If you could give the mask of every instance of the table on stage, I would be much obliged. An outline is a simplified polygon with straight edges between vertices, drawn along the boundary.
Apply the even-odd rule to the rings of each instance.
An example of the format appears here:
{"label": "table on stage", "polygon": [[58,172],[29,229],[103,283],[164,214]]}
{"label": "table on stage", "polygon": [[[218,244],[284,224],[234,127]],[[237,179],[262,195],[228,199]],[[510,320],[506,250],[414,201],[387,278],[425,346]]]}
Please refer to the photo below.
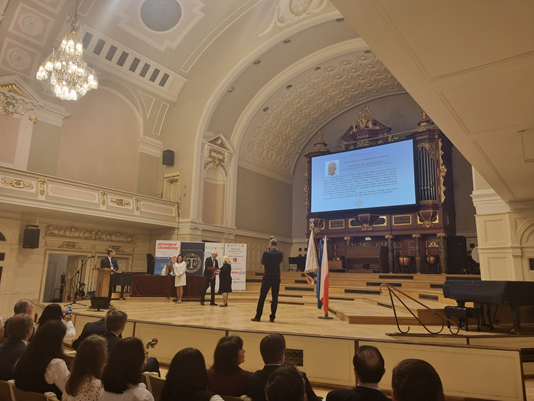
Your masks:
{"label": "table on stage", "polygon": [[[130,297],[159,297],[176,298],[175,276],[145,275],[134,275],[132,278],[131,290]],[[192,276],[188,275],[185,284],[183,298],[195,298],[200,299],[203,281],[203,276]]]}

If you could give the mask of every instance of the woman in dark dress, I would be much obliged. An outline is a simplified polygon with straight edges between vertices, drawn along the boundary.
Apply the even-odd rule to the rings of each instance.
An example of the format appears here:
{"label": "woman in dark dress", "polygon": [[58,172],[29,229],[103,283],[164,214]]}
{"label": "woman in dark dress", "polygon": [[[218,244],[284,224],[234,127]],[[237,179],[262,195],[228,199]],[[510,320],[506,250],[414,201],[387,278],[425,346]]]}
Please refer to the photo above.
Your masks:
{"label": "woman in dark dress", "polygon": [[227,256],[223,256],[222,260],[223,264],[220,270],[219,275],[219,281],[220,279],[219,288],[219,293],[223,298],[223,303],[220,307],[227,307],[228,293],[233,291],[232,290],[231,265],[231,259]]}

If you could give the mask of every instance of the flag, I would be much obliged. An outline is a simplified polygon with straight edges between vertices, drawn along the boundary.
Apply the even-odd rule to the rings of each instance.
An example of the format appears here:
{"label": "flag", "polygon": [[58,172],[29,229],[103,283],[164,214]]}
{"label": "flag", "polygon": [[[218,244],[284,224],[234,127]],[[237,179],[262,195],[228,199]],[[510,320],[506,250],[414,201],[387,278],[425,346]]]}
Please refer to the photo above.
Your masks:
{"label": "flag", "polygon": [[317,280],[316,285],[317,291],[318,307],[320,310],[322,306],[325,313],[328,313],[329,303],[329,269],[328,265],[327,244],[327,237],[325,236],[322,255],[321,264],[317,274]]}
{"label": "flag", "polygon": [[322,239],[320,239],[318,257],[319,267],[317,271],[316,278],[316,291],[317,305],[318,309],[322,309],[322,303],[320,298],[321,278],[321,267],[323,251],[322,243]]}
{"label": "flag", "polygon": [[314,232],[312,228],[310,235],[310,237],[307,252],[305,271],[306,275],[306,279],[311,286],[315,285],[314,277],[313,273],[317,271],[319,267],[316,248],[315,243]]}

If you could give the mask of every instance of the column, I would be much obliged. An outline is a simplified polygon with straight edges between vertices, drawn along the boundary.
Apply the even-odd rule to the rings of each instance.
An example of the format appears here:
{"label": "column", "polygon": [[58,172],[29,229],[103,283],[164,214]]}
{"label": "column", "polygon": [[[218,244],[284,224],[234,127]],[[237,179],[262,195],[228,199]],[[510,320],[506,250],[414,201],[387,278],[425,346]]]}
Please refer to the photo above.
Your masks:
{"label": "column", "polygon": [[446,274],[448,269],[447,263],[447,253],[446,236],[448,236],[444,233],[438,233],[437,235],[440,239],[440,260],[441,274]]}
{"label": "column", "polygon": [[415,240],[415,253],[416,253],[415,257],[415,261],[416,273],[419,274],[421,273],[421,264],[420,245],[420,239],[421,235],[419,234],[413,234],[412,236]]}
{"label": "column", "polygon": [[388,244],[388,267],[389,273],[393,273],[394,271],[394,260],[393,243],[392,239],[395,238],[391,235],[385,235],[386,240],[387,238]]}

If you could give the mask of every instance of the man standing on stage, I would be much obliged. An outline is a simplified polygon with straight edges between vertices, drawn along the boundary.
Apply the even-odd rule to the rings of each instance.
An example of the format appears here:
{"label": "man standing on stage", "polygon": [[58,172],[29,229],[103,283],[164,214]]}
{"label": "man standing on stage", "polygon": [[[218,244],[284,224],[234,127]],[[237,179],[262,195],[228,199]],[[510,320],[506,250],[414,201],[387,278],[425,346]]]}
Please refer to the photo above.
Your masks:
{"label": "man standing on stage", "polygon": [[271,238],[269,245],[269,250],[265,251],[263,254],[261,262],[264,266],[264,275],[262,280],[262,284],[260,292],[260,297],[258,301],[256,316],[250,320],[255,321],[260,321],[263,311],[264,303],[267,295],[270,289],[272,294],[271,313],[269,321],[274,322],[275,320],[278,302],[278,297],[280,285],[280,265],[283,260],[283,253],[277,249],[277,239]]}
{"label": "man standing on stage", "polygon": [[201,298],[201,305],[204,305],[205,295],[207,289],[211,286],[211,300],[210,305],[216,306],[215,299],[215,278],[218,273],[219,275],[218,260],[217,261],[218,251],[213,251],[210,258],[209,256],[205,261],[205,267],[203,277],[203,286]]}
{"label": "man standing on stage", "polygon": [[107,251],[107,257],[102,258],[100,265],[101,268],[110,268],[114,271],[118,271],[119,267],[116,259],[115,256],[116,253],[114,249],[109,248]]}

